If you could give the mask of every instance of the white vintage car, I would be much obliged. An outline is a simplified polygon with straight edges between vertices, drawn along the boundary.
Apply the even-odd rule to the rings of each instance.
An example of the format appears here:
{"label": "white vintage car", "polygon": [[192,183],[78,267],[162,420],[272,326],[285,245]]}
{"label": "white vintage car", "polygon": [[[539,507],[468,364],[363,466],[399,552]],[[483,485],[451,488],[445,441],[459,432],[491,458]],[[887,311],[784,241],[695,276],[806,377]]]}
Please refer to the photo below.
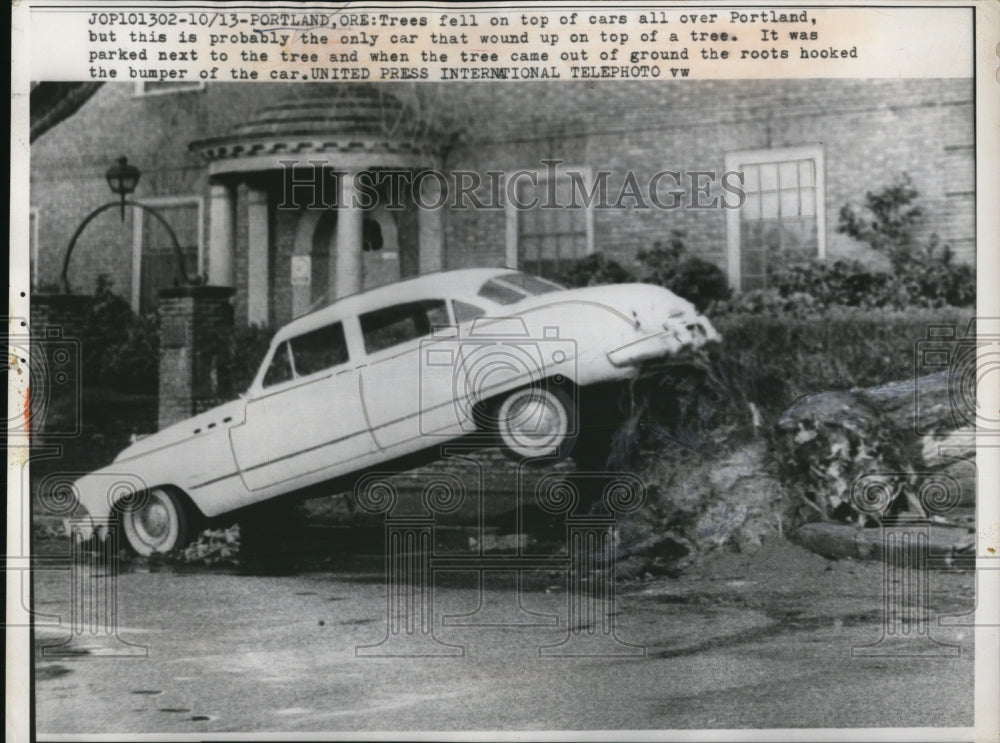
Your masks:
{"label": "white vintage car", "polygon": [[361,473],[458,438],[501,447],[514,458],[560,458],[569,454],[588,418],[585,391],[595,386],[635,379],[643,366],[718,339],[715,329],[690,303],[662,288],[641,283],[573,289],[508,269],[466,269],[428,274],[350,296],[299,318],[277,332],[249,390],[237,399],[144,438],[124,449],[111,465],[74,482],[76,496],[97,524],[106,524],[115,513],[129,545],[141,555],[168,551],[184,545],[202,521],[287,494],[341,492]]}

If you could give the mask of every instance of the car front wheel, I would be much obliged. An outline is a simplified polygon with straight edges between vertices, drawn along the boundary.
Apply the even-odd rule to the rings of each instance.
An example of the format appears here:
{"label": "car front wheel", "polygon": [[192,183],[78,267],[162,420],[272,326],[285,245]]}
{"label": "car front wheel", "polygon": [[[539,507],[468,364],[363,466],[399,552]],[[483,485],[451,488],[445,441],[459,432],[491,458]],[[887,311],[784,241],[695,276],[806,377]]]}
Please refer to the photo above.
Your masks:
{"label": "car front wheel", "polygon": [[161,488],[153,488],[139,498],[133,506],[121,510],[123,532],[131,548],[140,555],[147,556],[157,553],[165,553],[187,544],[189,523],[184,505],[178,496],[169,490]]}
{"label": "car front wheel", "polygon": [[576,439],[577,429],[576,407],[571,397],[561,389],[536,386],[514,391],[502,399],[497,409],[495,423],[500,443],[506,453],[516,459],[556,458],[560,459],[568,456]]}

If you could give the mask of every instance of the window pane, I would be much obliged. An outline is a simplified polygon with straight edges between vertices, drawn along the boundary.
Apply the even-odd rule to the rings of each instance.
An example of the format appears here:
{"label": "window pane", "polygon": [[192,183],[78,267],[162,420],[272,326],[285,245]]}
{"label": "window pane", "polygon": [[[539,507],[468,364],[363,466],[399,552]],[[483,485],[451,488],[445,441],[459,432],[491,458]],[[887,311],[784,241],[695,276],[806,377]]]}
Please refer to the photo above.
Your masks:
{"label": "window pane", "polygon": [[288,346],[287,342],[283,342],[276,351],[263,380],[263,385],[266,387],[290,380],[293,375],[288,353]]}
{"label": "window pane", "polygon": [[799,213],[799,196],[797,190],[787,190],[783,189],[780,193],[780,213],[782,217],[796,217]]}
{"label": "window pane", "polygon": [[817,162],[812,158],[780,160],[781,151],[774,151],[774,161],[743,166],[747,199],[742,209],[739,229],[742,278],[742,289],[750,289],[766,285],[769,270],[788,258],[815,256],[819,247],[816,213],[823,206],[817,203]]}
{"label": "window pane", "polygon": [[812,160],[804,160],[799,162],[799,179],[800,186],[807,187],[815,186],[814,163]]}
{"label": "window pane", "polygon": [[777,190],[778,186],[777,177],[777,167],[775,163],[768,163],[760,165],[760,176],[761,180],[760,187],[762,191]]}
{"label": "window pane", "polygon": [[303,376],[334,367],[349,360],[342,323],[337,323],[310,332],[291,340],[291,344],[296,374]]}
{"label": "window pane", "polygon": [[[518,265],[534,273],[543,274],[558,272],[566,262],[582,257],[586,253],[587,211],[583,208],[567,208],[573,199],[572,181],[567,177],[558,177],[553,181],[540,179],[537,188],[522,180],[518,182],[520,202],[527,203],[537,197],[539,203],[531,209],[518,211]],[[499,298],[491,297],[502,303],[511,303],[516,300],[510,297]]]}
{"label": "window pane", "polygon": [[797,187],[798,183],[798,171],[797,162],[792,161],[779,164],[780,189],[789,189]]}
{"label": "window pane", "polygon": [[779,216],[779,204],[777,192],[766,192],[761,195],[761,218],[765,219],[776,218]]}
{"label": "window pane", "polygon": [[444,300],[425,300],[395,306],[361,315],[360,320],[366,351],[372,353],[409,341],[430,335],[435,326],[448,324],[448,315]]}
{"label": "window pane", "polygon": [[761,223],[760,240],[760,245],[767,249],[776,250],[781,249],[781,235],[780,222],[776,220]]}

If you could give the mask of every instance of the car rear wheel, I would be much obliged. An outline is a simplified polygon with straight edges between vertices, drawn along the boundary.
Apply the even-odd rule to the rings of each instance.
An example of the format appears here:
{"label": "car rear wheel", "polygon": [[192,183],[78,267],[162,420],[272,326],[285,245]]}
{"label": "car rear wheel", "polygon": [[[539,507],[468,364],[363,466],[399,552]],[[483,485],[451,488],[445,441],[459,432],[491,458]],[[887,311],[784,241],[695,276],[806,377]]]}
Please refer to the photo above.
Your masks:
{"label": "car rear wheel", "polygon": [[564,458],[569,455],[575,441],[577,429],[576,408],[571,397],[561,389],[537,386],[516,390],[503,398],[496,409],[495,420],[496,430],[500,443],[506,454],[518,460],[542,458]]}
{"label": "car rear wheel", "polygon": [[165,553],[188,544],[189,521],[184,504],[178,496],[170,490],[162,488],[150,489],[133,507],[123,509],[121,513],[123,531],[130,547],[140,555],[147,556],[157,553]]}

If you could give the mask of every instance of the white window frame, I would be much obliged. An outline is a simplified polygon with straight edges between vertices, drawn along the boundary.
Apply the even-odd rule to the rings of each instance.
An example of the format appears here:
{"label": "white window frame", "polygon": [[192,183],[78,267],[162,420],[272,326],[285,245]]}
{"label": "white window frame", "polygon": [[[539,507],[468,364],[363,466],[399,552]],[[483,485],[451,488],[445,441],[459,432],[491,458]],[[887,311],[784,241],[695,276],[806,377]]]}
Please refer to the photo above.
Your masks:
{"label": "white window frame", "polygon": [[[822,144],[736,151],[725,153],[725,171],[741,171],[744,166],[768,163],[810,159],[814,161],[816,170],[817,257],[821,260],[826,259],[826,213],[825,190],[825,153]],[[728,209],[727,214],[727,271],[730,285],[733,290],[740,291],[742,282],[740,253],[742,220],[739,209]]]}
{"label": "white window frame", "polygon": [[135,97],[148,97],[164,95],[169,95],[189,93],[201,91],[206,88],[206,82],[202,80],[185,81],[179,81],[180,82],[190,83],[190,87],[167,89],[147,88],[146,86],[149,81],[135,81],[134,94]]}
{"label": "white window frame", "polygon": [[[197,273],[203,273],[205,240],[204,197],[195,194],[185,195],[140,198],[138,202],[153,208],[193,205],[197,205]],[[144,209],[135,207],[133,223],[132,280],[131,302],[133,311],[140,312],[142,254],[144,221],[148,215]]]}
{"label": "white window frame", "polygon": [[[515,269],[520,269],[518,258],[519,252],[519,209],[506,198],[507,191],[508,177],[504,177],[505,228],[505,252],[506,266]],[[593,188],[593,177],[592,170],[588,167],[568,167],[564,165],[559,165],[555,169],[557,179],[568,178],[570,172],[577,173],[581,175],[585,187],[588,191]],[[594,251],[593,205],[582,206],[585,213],[585,255],[591,255]],[[544,168],[536,171],[538,176],[538,188],[548,182],[549,168]]]}
{"label": "white window frame", "polygon": [[39,259],[39,230],[40,208],[36,206],[29,207],[29,228],[31,232],[31,255],[30,253],[31,274],[29,278],[30,282],[30,288],[35,291],[38,287]]}

